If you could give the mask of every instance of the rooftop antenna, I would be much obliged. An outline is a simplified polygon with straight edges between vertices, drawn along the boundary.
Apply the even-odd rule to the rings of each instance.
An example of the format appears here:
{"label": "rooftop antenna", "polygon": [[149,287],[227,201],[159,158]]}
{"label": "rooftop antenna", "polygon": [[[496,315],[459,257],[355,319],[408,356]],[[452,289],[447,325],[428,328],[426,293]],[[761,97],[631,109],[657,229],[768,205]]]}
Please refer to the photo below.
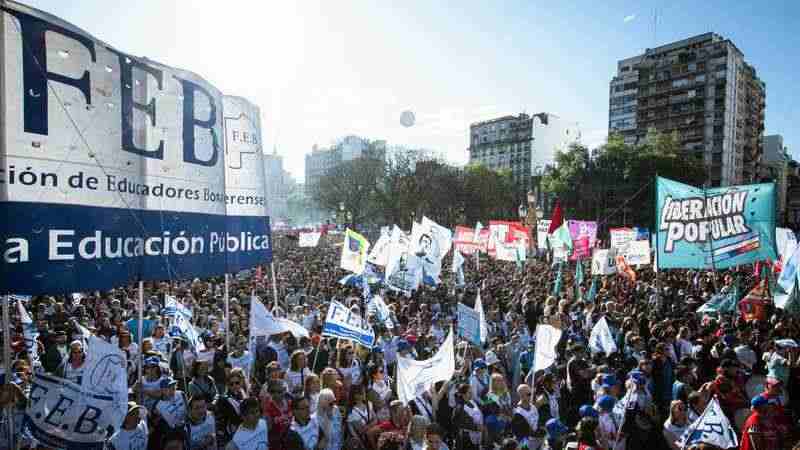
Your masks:
{"label": "rooftop antenna", "polygon": [[658,15],[658,11],[657,7],[654,7],[653,28],[653,46],[654,48],[658,46],[657,35]]}

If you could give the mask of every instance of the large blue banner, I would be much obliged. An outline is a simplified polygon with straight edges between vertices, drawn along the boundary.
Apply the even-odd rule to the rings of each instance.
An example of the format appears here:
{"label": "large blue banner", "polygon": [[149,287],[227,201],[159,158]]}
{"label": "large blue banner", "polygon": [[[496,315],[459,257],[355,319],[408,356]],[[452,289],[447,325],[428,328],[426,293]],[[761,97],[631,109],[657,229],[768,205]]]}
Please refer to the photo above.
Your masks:
{"label": "large blue banner", "polygon": [[698,188],[663,178],[657,178],[656,229],[657,262],[659,268],[678,268],[721,269],[768,259],[775,260],[777,256],[775,242],[775,191],[773,183],[734,186],[708,189]]}
{"label": "large blue banner", "polygon": [[23,294],[65,293],[109,288],[135,281],[203,277],[239,271],[271,260],[271,238],[266,209],[260,110],[245,99],[224,95],[199,75],[120,52],[65,21],[17,3],[7,1],[0,12],[0,125],[0,242],[4,259],[0,275],[0,292]]}

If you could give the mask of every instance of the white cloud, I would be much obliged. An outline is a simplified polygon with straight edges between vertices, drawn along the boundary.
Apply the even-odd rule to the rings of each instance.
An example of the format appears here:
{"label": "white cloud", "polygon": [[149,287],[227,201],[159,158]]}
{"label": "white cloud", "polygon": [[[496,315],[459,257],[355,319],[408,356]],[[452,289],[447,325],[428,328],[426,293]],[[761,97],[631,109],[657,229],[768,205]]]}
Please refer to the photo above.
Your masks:
{"label": "white cloud", "polygon": [[623,20],[624,23],[628,23],[636,19],[636,14],[630,14],[632,15],[625,16]]}

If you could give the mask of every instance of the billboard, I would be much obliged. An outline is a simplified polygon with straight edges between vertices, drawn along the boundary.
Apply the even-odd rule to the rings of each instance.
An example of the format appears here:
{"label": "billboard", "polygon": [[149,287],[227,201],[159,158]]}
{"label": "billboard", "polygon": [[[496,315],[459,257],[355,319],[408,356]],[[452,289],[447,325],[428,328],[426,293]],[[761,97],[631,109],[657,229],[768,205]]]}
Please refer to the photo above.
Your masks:
{"label": "billboard", "polygon": [[719,188],[702,189],[659,177],[657,183],[656,225],[657,262],[659,268],[678,268],[721,269],[768,259],[777,260],[775,230],[775,192],[774,183],[731,186]]}
{"label": "billboard", "polygon": [[14,2],[3,3],[0,30],[2,90],[0,115],[2,125],[0,158],[3,265],[0,288],[5,292],[37,294],[106,289],[133,281],[212,276],[241,270],[271,259],[271,239],[265,204],[259,108],[244,99],[226,96],[199,75],[118,51],[65,21]]}

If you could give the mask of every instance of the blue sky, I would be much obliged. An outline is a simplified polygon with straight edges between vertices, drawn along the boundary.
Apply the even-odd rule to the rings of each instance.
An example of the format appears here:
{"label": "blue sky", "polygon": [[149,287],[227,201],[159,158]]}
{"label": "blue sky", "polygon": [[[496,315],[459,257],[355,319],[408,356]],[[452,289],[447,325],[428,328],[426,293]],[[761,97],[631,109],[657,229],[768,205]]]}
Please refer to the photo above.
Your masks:
{"label": "blue sky", "polygon": [[[283,155],[287,169],[297,178],[302,179],[304,156],[315,143],[325,145],[348,133],[439,151],[456,164],[467,161],[468,123],[505,114],[551,112],[580,123],[586,145],[602,144],[607,132],[609,80],[615,72],[616,60],[640,53],[643,49],[712,30],[734,41],[767,84],[766,134],[780,133],[796,158],[800,157],[800,133],[796,129],[794,66],[800,59],[800,3],[795,1],[739,2],[717,0],[635,1],[576,1],[444,2],[304,1],[116,0],[31,0],[25,3],[64,18],[121,50],[199,73],[226,93],[244,96],[261,106],[265,145]],[[403,110],[414,110],[418,123],[410,129],[398,124]],[[652,25],[655,8],[659,17],[656,31]]]}

